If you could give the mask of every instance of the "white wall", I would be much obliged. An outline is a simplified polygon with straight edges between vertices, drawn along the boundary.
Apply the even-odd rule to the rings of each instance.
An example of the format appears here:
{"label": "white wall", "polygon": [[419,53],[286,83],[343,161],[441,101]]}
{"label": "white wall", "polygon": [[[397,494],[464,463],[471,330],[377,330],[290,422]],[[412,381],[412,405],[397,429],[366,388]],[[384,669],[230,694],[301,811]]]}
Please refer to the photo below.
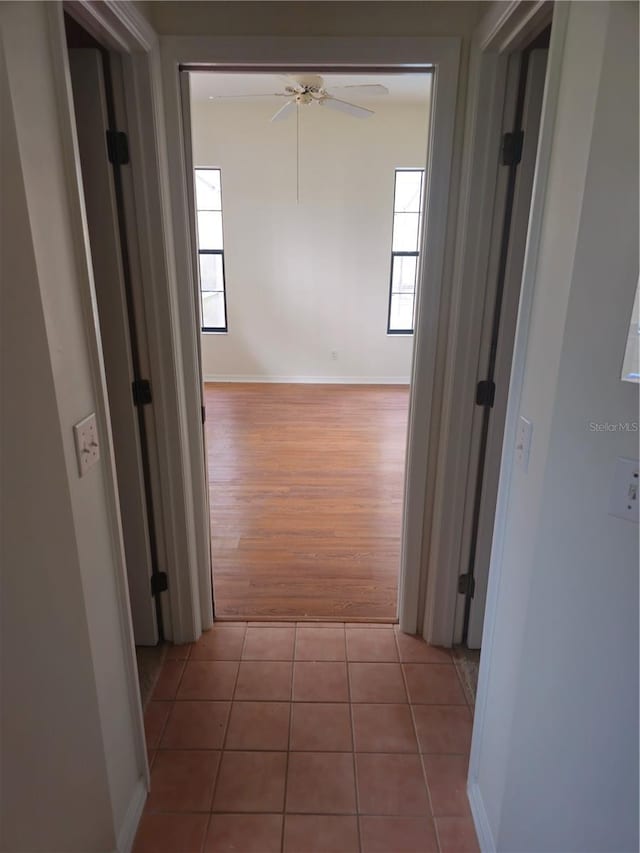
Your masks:
{"label": "white wall", "polygon": [[[73,197],[64,149],[64,112],[55,87],[56,73],[65,67],[62,43],[52,44],[52,32],[62,33],[62,7],[44,3],[0,5],[0,58],[2,211],[1,400],[2,411],[1,490],[0,729],[0,849],[7,851],[53,851],[87,853],[123,849],[146,796],[146,772],[129,615],[117,605],[124,583],[122,541],[117,535],[117,516],[103,376],[96,365],[96,326],[81,262],[82,245],[73,229]],[[81,480],[78,476],[71,425],[93,411],[97,412],[103,460]]]}
{"label": "white wall", "polygon": [[221,167],[229,334],[206,333],[202,335],[203,371],[206,378],[279,378],[409,382],[413,336],[387,335],[394,172],[395,167],[423,167],[427,156],[428,100],[403,104],[376,100],[374,116],[362,121],[323,108],[303,108],[300,117],[300,202],[296,201],[296,117],[274,124],[268,120],[278,106],[270,98],[253,102],[229,103],[194,100],[192,111],[194,166]]}
{"label": "white wall", "polygon": [[638,527],[608,515],[609,494],[616,457],[638,455],[637,432],[593,432],[590,423],[638,423],[638,388],[619,379],[638,270],[638,20],[636,3],[573,3],[570,9],[529,330],[519,323],[515,362],[525,353],[523,382],[512,390],[511,417],[520,413],[533,421],[533,442],[528,472],[510,468],[512,445],[506,444],[493,552],[470,775],[470,793],[485,849],[505,851],[633,851],[638,849]]}

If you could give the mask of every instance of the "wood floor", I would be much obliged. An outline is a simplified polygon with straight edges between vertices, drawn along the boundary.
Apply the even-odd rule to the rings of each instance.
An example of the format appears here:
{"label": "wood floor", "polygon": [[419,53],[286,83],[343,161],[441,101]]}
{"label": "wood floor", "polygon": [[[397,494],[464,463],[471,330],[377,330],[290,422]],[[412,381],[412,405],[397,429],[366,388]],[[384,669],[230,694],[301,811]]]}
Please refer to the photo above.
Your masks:
{"label": "wood floor", "polygon": [[406,435],[409,393],[408,386],[372,386],[207,383],[206,402],[215,605],[217,618],[266,619],[395,620],[399,565]]}

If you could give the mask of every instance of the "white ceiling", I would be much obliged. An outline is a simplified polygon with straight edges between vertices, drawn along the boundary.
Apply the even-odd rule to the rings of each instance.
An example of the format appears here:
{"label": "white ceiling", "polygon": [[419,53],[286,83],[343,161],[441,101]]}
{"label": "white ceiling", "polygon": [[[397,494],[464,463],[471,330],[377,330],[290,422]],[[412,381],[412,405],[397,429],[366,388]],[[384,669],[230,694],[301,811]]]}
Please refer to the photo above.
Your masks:
{"label": "white ceiling", "polygon": [[[373,83],[384,85],[390,91],[388,96],[362,95],[355,90],[351,92],[342,92],[340,97],[364,104],[392,100],[399,103],[412,102],[424,102],[428,98],[432,75],[428,73],[360,74],[344,74],[324,73],[322,77],[326,89],[331,91],[332,86],[348,86]],[[207,72],[190,72],[192,98],[198,102],[223,95],[236,96],[265,95],[284,91],[285,86],[290,85],[297,74],[245,73]],[[248,96],[242,100],[251,100]]]}

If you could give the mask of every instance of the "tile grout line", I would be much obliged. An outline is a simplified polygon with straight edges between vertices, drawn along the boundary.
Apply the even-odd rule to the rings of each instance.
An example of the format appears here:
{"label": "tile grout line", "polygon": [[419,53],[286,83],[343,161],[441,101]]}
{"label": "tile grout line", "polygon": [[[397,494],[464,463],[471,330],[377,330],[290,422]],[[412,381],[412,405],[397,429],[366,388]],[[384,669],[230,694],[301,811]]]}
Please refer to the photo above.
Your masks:
{"label": "tile grout line", "polygon": [[294,632],[291,667],[291,676],[289,692],[289,721],[287,747],[285,762],[284,787],[283,795],[282,816],[280,847],[281,852],[284,851],[287,798],[288,778],[289,762],[291,747],[291,738],[293,718],[293,689],[295,666],[295,659],[297,644],[297,626],[294,622]]}
{"label": "tile grout line", "polygon": [[[208,817],[205,822],[205,830],[200,847],[200,853],[204,850],[209,829],[212,818],[212,812],[213,800],[222,761],[222,750],[220,750],[220,755],[213,782]],[[175,702],[178,701],[178,693],[183,679],[195,644],[191,643],[187,656],[183,661],[183,666],[182,671],[175,693],[171,709],[166,721],[165,728],[172,713],[175,706]],[[230,701],[225,728],[225,738],[231,709],[231,703]],[[157,750],[160,750],[161,739]]]}
{"label": "tile grout line", "polygon": [[[345,755],[353,752],[364,755],[409,755],[418,754],[419,750],[415,752],[372,749],[319,749],[298,749],[290,751],[297,753],[311,753],[326,752]],[[214,749],[207,747],[180,747],[159,748],[152,751],[165,753],[176,752],[188,752],[221,751],[222,748]],[[284,748],[279,749],[271,747],[267,748],[256,747],[252,748],[242,747],[237,748],[231,747],[225,747],[225,751],[233,753],[244,752],[270,753],[277,752],[285,752]],[[466,752],[420,752],[421,755],[433,756],[468,757]],[[309,705],[328,704],[336,704],[342,707],[351,704],[347,702],[339,703],[330,702],[326,703],[305,702],[299,703],[291,703],[280,700],[272,704],[305,704]],[[386,707],[410,704],[398,702],[394,703],[354,703],[358,705],[382,705]]]}
{"label": "tile grout line", "polygon": [[[157,754],[162,748],[162,742],[170,720],[172,716],[177,698],[178,691],[188,664],[194,643],[189,643],[189,650],[186,657],[181,661],[183,665],[182,671],[173,699],[169,700],[171,704],[171,707],[162,728],[155,751]],[[153,697],[150,697],[149,704],[153,701]],[[165,664],[167,661],[165,652],[165,654]],[[166,700],[155,700],[158,701],[168,701]],[[155,755],[153,764],[155,764]]]}
{"label": "tile grout line", "polygon": [[356,815],[356,828],[358,843],[358,850],[362,852],[362,844],[360,822],[360,798],[357,772],[355,731],[351,685],[351,675],[348,657],[347,642],[347,633],[345,625],[344,630],[344,636],[345,664],[347,676],[347,681],[349,704],[349,715],[351,727],[352,747],[352,758],[354,781],[355,807]]}
{"label": "tile grout line", "polygon": [[463,682],[461,674],[458,667],[455,662],[454,658],[452,656],[452,663],[462,690],[466,705],[469,709],[473,718],[475,715],[475,701],[473,705],[469,701],[468,691],[468,686]]}
{"label": "tile grout line", "polygon": [[[242,646],[240,650],[237,670],[230,696],[229,703],[229,707],[226,720],[225,729],[220,750],[220,756],[215,776],[210,803],[209,815],[209,819],[207,823],[207,835],[215,814],[213,809],[215,797],[221,773],[222,766],[230,724],[230,720],[240,671],[240,663],[242,659],[242,654],[246,640],[247,629],[245,625]],[[205,834],[205,842],[207,837]]]}
{"label": "tile grout line", "polygon": [[[441,853],[440,842],[437,834],[435,817],[433,809],[433,804],[424,761],[424,757],[421,751],[420,741],[418,735],[413,706],[404,667],[401,661],[400,665],[402,676],[405,687],[414,732],[423,779],[427,795],[429,806],[431,822],[433,826],[436,837],[436,842]],[[401,653],[400,646],[396,632],[394,630],[394,637],[399,657]]]}

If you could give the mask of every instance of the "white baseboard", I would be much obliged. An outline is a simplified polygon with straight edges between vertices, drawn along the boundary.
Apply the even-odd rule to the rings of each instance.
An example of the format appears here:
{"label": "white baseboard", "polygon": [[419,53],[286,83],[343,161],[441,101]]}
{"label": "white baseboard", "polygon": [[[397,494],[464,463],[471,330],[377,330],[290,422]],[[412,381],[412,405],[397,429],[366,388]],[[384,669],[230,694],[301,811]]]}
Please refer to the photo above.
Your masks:
{"label": "white baseboard", "polygon": [[226,375],[222,376],[209,374],[204,374],[204,382],[253,383],[313,384],[352,384],[361,385],[366,384],[385,385],[409,385],[410,381],[409,377],[382,377],[360,376],[272,376],[258,375],[250,376],[246,375],[232,376]]}
{"label": "white baseboard", "polygon": [[128,809],[118,836],[118,844],[116,853],[131,853],[136,834],[145,803],[148,791],[146,781],[144,777],[140,777],[133,792]]}
{"label": "white baseboard", "polygon": [[470,782],[467,788],[467,792],[480,849],[484,853],[496,853],[496,847],[495,843],[479,786],[476,782]]}

